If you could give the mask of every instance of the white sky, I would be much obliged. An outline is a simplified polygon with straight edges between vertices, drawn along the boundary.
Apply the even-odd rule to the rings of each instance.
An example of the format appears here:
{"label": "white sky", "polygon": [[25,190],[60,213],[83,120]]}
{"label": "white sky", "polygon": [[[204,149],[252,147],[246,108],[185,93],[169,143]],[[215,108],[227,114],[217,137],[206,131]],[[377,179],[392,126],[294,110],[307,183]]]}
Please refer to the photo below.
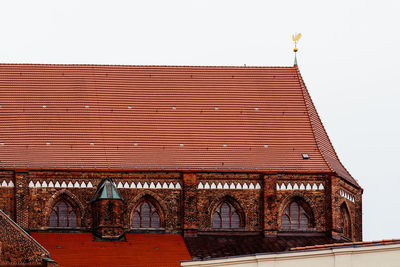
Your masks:
{"label": "white sky", "polygon": [[235,65],[284,66],[293,65],[291,34],[299,31],[304,35],[299,44],[299,67],[329,135],[342,161],[364,189],[363,208],[364,240],[376,240],[386,238],[400,238],[400,213],[399,205],[400,173],[397,168],[400,164],[399,82],[400,74],[400,1],[337,0],[333,1],[262,1],[206,0],[120,1],[83,0],[75,1],[33,1],[1,0],[0,5],[0,63],[68,63],[156,65]]}

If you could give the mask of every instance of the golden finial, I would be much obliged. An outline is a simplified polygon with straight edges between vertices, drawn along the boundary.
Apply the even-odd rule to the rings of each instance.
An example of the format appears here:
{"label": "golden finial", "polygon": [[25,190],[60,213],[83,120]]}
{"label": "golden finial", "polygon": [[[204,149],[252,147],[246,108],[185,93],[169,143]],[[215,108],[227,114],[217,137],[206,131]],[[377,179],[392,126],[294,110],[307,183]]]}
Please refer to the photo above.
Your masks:
{"label": "golden finial", "polygon": [[294,41],[295,46],[293,50],[295,52],[295,56],[294,65],[297,65],[297,50],[298,52],[297,44],[302,35],[300,34],[302,33],[296,33],[298,34],[293,34],[292,37],[293,43]]}
{"label": "golden finial", "polygon": [[298,51],[297,44],[302,35],[300,34],[302,33],[297,33],[299,34],[293,34],[292,37],[293,42],[294,40],[295,47],[293,51],[296,52]]}

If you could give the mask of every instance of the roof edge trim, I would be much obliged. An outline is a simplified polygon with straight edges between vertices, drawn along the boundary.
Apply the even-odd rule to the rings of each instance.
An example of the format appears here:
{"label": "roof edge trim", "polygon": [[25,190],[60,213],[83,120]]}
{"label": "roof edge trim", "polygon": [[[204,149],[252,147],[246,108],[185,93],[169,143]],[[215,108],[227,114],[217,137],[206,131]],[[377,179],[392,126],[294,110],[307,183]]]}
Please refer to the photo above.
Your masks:
{"label": "roof edge trim", "polygon": [[[330,139],[328,135],[320,117],[316,109],[312,99],[310,95],[297,65],[295,65],[294,68],[299,81],[300,85],[302,89],[303,96],[303,100],[307,109],[308,116],[315,140],[319,151],[327,165],[329,169],[330,169],[339,176],[358,188],[362,188],[361,187],[344,166],[340,160]],[[311,111],[315,112],[315,117],[317,121],[323,132],[324,137],[327,139],[329,148],[331,149],[335,156],[334,160],[338,162],[343,169],[345,175],[339,174],[337,170],[330,164],[327,158],[328,157],[323,150],[321,146],[321,142],[318,138],[316,132],[315,126],[312,120],[311,115],[312,117]],[[309,103],[305,100],[307,96]]]}

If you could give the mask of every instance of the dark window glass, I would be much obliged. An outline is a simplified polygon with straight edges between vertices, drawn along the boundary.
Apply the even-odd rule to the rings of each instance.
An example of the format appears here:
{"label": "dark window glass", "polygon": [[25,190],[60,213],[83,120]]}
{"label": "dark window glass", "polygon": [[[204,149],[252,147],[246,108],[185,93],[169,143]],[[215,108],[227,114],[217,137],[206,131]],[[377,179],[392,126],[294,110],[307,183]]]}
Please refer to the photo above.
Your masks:
{"label": "dark window glass", "polygon": [[160,219],[158,213],[155,212],[155,214],[154,212],[151,218],[152,227],[155,228],[160,228]]}
{"label": "dark window glass", "polygon": [[133,216],[132,221],[132,227],[135,228],[160,228],[161,226],[160,218],[159,213],[155,207],[156,206],[152,205],[149,201],[142,201],[137,207]]}
{"label": "dark window glass", "polygon": [[219,213],[215,212],[213,216],[213,228],[221,228],[221,219]]}
{"label": "dark window glass", "polygon": [[140,228],[140,216],[138,212],[135,212],[133,217],[133,221],[132,225],[133,223],[133,228]]}
{"label": "dark window glass", "polygon": [[305,230],[310,229],[310,222],[309,217],[301,205],[297,201],[293,201],[286,207],[284,213],[282,217],[282,229],[287,230]]}
{"label": "dark window glass", "polygon": [[232,228],[240,228],[240,218],[239,216],[235,211],[232,215]]}
{"label": "dark window glass", "polygon": [[285,229],[290,229],[290,218],[288,213],[285,213],[282,218],[282,228]]}
{"label": "dark window glass", "polygon": [[75,212],[71,205],[67,202],[63,200],[61,200],[54,205],[52,212],[50,216],[50,226],[53,227],[67,227],[76,228],[77,226],[77,217]]}
{"label": "dark window glass", "polygon": [[343,233],[343,235],[347,237],[351,237],[351,229],[350,216],[348,211],[347,208],[343,205],[341,208],[341,226]]}
{"label": "dark window glass", "polygon": [[144,228],[149,228],[150,226],[150,207],[147,202],[143,203],[141,213],[142,220],[142,224],[141,227]]}
{"label": "dark window glass", "polygon": [[235,208],[228,202],[222,202],[217,208],[214,213],[212,217],[212,227],[217,229],[218,228],[228,229],[233,228],[240,228],[240,217],[237,212]]}

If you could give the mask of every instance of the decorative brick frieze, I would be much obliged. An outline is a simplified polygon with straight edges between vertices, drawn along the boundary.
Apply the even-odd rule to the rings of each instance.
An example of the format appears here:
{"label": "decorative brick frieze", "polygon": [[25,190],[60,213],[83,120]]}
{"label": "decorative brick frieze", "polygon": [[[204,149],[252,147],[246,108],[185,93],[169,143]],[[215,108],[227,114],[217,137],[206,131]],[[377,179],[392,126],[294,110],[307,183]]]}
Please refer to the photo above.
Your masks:
{"label": "decorative brick frieze", "polygon": [[314,190],[312,191],[320,190],[324,190],[325,188],[323,184],[324,183],[314,182],[291,182],[285,181],[287,182],[280,182],[276,183],[276,188],[278,191],[283,190]]}
{"label": "decorative brick frieze", "polygon": [[341,196],[346,199],[354,203],[355,202],[355,198],[353,194],[350,193],[343,189],[340,189],[339,192],[340,196]]}
{"label": "decorative brick frieze", "polygon": [[0,179],[0,187],[14,187],[14,182],[12,180],[6,181],[7,180],[3,180],[1,181]]}
{"label": "decorative brick frieze", "polygon": [[223,183],[216,181],[203,181],[199,183],[197,187],[199,189],[229,189],[233,190],[238,189],[238,190],[255,189],[261,189],[260,183],[258,182],[230,182],[221,182]]}
{"label": "decorative brick frieze", "polygon": [[[117,188],[132,189],[182,189],[180,182],[170,181],[119,181],[114,183]],[[55,180],[45,181],[47,180],[39,181],[35,181],[31,180],[29,183],[29,188],[88,188],[92,188],[94,187],[91,181],[75,181]],[[14,186],[11,180],[7,186],[7,187]]]}
{"label": "decorative brick frieze", "polygon": [[166,181],[134,181],[130,182],[126,181],[121,181],[116,184],[117,188],[134,189],[182,189],[181,185],[179,182],[175,182],[171,181],[170,182]]}
{"label": "decorative brick frieze", "polygon": [[36,181],[36,182],[31,180],[29,183],[29,187],[32,188],[93,188],[93,185],[91,181],[74,181],[66,181],[62,180],[62,181],[55,180],[45,181],[47,180],[41,181]]}

